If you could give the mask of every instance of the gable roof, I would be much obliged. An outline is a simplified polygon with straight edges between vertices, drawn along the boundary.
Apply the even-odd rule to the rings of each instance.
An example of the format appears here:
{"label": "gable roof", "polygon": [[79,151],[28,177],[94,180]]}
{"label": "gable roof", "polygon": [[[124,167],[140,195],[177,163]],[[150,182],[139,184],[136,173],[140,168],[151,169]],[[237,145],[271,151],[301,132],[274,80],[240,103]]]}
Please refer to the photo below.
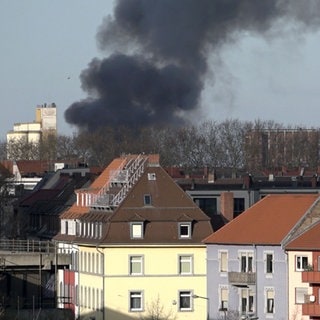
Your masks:
{"label": "gable roof", "polygon": [[301,235],[287,244],[285,248],[287,250],[308,250],[313,251],[320,250],[320,243],[319,239],[320,229],[320,223],[318,222],[312,227]]}
{"label": "gable roof", "polygon": [[[179,243],[188,244],[202,244],[202,239],[212,233],[212,229],[210,219],[193,201],[189,195],[184,192],[160,166],[153,166],[149,164],[142,175],[119,206],[113,213],[98,213],[93,210],[81,216],[81,220],[88,222],[96,222],[100,221],[105,223],[104,234],[103,238],[98,242],[101,244],[156,244],[175,244]],[[144,235],[142,239],[131,239],[130,227],[132,222],[142,222],[144,226]],[[190,223],[192,227],[192,237],[189,239],[179,239],[179,224],[184,222]],[[97,239],[83,238],[79,238],[76,240],[87,243],[97,242]],[[151,204],[145,204],[144,199],[145,195],[151,196]]]}
{"label": "gable roof", "polygon": [[317,199],[319,195],[311,194],[286,194],[284,195],[269,195],[264,198],[252,206],[239,216],[230,222],[215,233],[203,240],[208,244],[256,244],[279,245],[295,225],[311,207]]}

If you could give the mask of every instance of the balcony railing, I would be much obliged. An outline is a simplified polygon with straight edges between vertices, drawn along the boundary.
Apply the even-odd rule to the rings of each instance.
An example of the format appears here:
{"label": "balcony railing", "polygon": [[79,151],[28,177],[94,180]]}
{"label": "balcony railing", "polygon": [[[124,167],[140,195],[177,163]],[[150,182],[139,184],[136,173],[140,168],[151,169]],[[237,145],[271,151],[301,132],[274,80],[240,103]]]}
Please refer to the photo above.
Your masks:
{"label": "balcony railing", "polygon": [[312,302],[314,303],[306,303],[302,304],[302,313],[303,315],[314,316],[319,316],[320,312],[320,305],[316,302]]}
{"label": "balcony railing", "polygon": [[302,282],[307,283],[311,283],[309,284],[316,283],[320,283],[320,271],[302,271]]}
{"label": "balcony railing", "polygon": [[228,277],[229,283],[230,283],[234,285],[254,285],[256,282],[256,273],[254,272],[230,272],[228,273]]}

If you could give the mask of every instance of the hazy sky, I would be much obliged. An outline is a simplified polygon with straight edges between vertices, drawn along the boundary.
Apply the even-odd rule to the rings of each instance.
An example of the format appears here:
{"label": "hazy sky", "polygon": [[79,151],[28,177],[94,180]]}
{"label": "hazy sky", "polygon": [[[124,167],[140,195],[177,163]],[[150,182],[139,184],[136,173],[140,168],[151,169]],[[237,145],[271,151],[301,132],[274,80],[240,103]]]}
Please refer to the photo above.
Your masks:
{"label": "hazy sky", "polygon": [[[0,0],[0,34],[1,38],[0,83],[1,112],[0,121],[0,140],[5,139],[6,132],[12,129],[14,123],[34,121],[35,115],[35,107],[40,104],[56,102],[58,114],[58,133],[69,134],[77,130],[64,121],[64,111],[74,102],[84,98],[88,95],[82,91],[79,76],[82,71],[94,57],[104,57],[97,47],[96,38],[97,30],[105,16],[112,13],[113,0],[30,0],[26,1],[12,0]],[[241,120],[273,120],[280,123],[310,127],[319,127],[320,85],[319,77],[320,71],[320,31],[316,31],[306,34],[287,32],[282,36],[262,38],[243,33],[234,43],[226,44],[210,58],[211,80],[206,82],[206,88],[203,94],[203,118],[221,121],[227,118],[237,118]]]}

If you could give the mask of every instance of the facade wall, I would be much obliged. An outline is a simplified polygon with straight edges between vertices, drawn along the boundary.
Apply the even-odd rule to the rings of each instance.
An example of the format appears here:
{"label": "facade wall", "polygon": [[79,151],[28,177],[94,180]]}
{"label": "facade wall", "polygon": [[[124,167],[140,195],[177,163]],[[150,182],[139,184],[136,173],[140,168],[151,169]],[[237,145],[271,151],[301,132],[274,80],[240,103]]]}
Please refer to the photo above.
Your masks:
{"label": "facade wall", "polygon": [[[207,278],[208,296],[210,299],[210,318],[215,319],[223,317],[224,312],[219,310],[223,306],[222,297],[222,289],[227,289],[228,293],[227,310],[227,314],[249,314],[256,315],[261,319],[268,319],[287,320],[287,269],[286,256],[280,247],[274,246],[243,246],[221,245],[208,245],[208,271]],[[229,272],[241,272],[241,256],[247,256],[247,269],[248,267],[248,259],[252,259],[252,271],[247,270],[247,273],[256,273],[256,279],[255,283],[244,283],[241,285],[229,281]],[[272,255],[272,273],[266,273],[266,260],[267,254]],[[222,273],[221,269],[221,252],[227,253],[227,266]],[[268,295],[274,299],[273,304],[274,306],[272,314],[267,312],[267,301]],[[243,298],[247,299],[246,311],[242,310]]]}
{"label": "facade wall", "polygon": [[[169,246],[131,247],[119,247],[100,249],[103,254],[94,247],[81,246],[79,252],[79,265],[80,269],[79,282],[79,302],[81,319],[93,315],[97,320],[103,318],[116,320],[135,319],[149,315],[156,305],[163,309],[163,313],[171,316],[178,320],[207,319],[207,310],[208,300],[204,299],[206,295],[206,247],[202,245],[197,247],[193,246],[181,246],[173,247]],[[191,298],[192,304],[191,310],[179,311],[179,291],[187,291],[200,298]],[[179,274],[180,255],[191,257],[192,261],[192,270],[190,274],[184,275]],[[130,311],[130,296],[131,292],[142,292],[142,309],[138,311]],[[142,257],[142,273],[135,275],[130,274],[130,257]],[[100,266],[97,265],[97,254],[104,259],[99,262]],[[103,266],[104,276],[101,271]]]}
{"label": "facade wall", "polygon": [[296,262],[299,257],[306,257],[308,260],[308,264],[312,264],[312,252],[290,251],[288,253],[288,273],[289,277],[288,278],[289,290],[288,294],[289,300],[289,320],[293,320],[297,319],[301,320],[305,320],[309,319],[309,316],[302,316],[302,303],[297,303],[297,292],[296,292],[298,288],[304,288],[308,294],[312,294],[312,289],[308,283],[302,283],[302,269],[297,269]]}
{"label": "facade wall", "polygon": [[[225,190],[189,190],[185,192],[190,195],[193,200],[198,199],[216,199],[216,212],[205,212],[207,215],[211,216],[215,214],[220,214],[223,210],[221,200],[221,194],[225,192]],[[232,190],[233,195],[233,199],[243,199],[244,203],[244,210],[248,209],[248,208],[258,200],[260,200],[258,192],[250,190]],[[204,208],[200,208],[203,210],[204,211]]]}

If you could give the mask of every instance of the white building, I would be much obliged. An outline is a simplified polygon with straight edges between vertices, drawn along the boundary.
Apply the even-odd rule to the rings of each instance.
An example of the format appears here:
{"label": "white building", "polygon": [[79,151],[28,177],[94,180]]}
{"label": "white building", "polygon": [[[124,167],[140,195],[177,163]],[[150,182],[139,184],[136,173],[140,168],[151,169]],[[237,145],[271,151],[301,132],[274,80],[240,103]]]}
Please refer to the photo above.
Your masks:
{"label": "white building", "polygon": [[53,103],[48,105],[44,104],[36,107],[36,116],[34,122],[15,123],[12,130],[7,133],[7,142],[8,148],[7,155],[7,159],[13,159],[10,155],[10,143],[18,142],[29,143],[39,143],[43,137],[47,136],[48,134],[52,134],[56,135],[57,131],[57,118],[56,105]]}

